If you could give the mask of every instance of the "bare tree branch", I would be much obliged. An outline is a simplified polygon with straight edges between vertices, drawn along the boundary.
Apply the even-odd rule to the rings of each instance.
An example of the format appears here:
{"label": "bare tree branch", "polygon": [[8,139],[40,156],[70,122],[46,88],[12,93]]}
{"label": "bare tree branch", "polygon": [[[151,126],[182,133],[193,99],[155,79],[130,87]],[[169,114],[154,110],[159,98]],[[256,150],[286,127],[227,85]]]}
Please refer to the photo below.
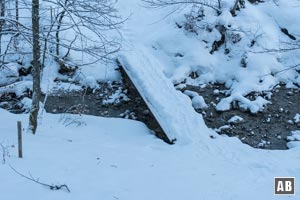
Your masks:
{"label": "bare tree branch", "polygon": [[158,8],[172,6],[177,5],[181,5],[190,4],[199,5],[210,8],[214,10],[219,14],[221,14],[220,6],[220,1],[217,2],[217,5],[210,4],[204,1],[198,0],[141,0],[144,2],[149,6],[147,7],[154,8]]}
{"label": "bare tree branch", "polygon": [[44,183],[39,181],[39,179],[35,179],[31,174],[28,176],[25,175],[16,170],[15,168],[10,165],[9,166],[14,172],[22,177],[34,182],[41,185],[46,187],[50,189],[51,190],[61,190],[65,189],[67,192],[71,192],[69,188],[66,184],[58,185],[52,185]]}

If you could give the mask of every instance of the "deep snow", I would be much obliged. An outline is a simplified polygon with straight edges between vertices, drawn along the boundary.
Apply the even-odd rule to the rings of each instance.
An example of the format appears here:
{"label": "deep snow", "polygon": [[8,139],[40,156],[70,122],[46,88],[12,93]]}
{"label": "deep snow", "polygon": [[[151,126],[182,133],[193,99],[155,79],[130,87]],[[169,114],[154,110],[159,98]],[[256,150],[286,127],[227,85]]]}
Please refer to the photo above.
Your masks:
{"label": "deep snow", "polygon": [[[287,151],[270,151],[256,150],[242,144],[237,140],[224,137],[213,139],[208,142],[199,141],[191,145],[168,145],[151,135],[149,130],[141,122],[123,119],[113,119],[85,116],[81,119],[87,124],[79,127],[72,125],[66,127],[59,122],[60,115],[45,114],[36,136],[24,133],[23,137],[24,159],[17,159],[16,120],[21,120],[23,124],[27,123],[28,115],[14,115],[0,109],[1,122],[6,121],[5,126],[1,126],[1,144],[7,147],[10,156],[6,158],[6,163],[0,165],[1,189],[1,198],[6,200],[25,199],[70,199],[74,200],[81,199],[181,199],[273,199],[273,176],[291,176],[300,177],[299,160],[299,148]],[[64,191],[52,191],[47,188],[25,179],[13,172],[9,165],[25,175],[32,176],[42,182],[50,184],[67,184],[72,193]]]}
{"label": "deep snow", "polygon": [[[88,116],[58,115],[43,113],[36,136],[24,133],[24,159],[17,159],[16,136],[16,121],[21,120],[26,129],[28,115],[14,115],[0,109],[0,142],[7,150],[6,163],[0,165],[1,186],[0,191],[1,199],[9,200],[24,199],[64,199],[123,199],[127,200],[144,199],[159,199],[163,200],[170,199],[250,199],[273,199],[273,176],[292,176],[300,179],[300,147],[285,151],[271,151],[254,149],[241,143],[238,139],[219,136],[205,126],[201,116],[193,110],[191,99],[175,90],[172,83],[179,83],[186,78],[189,84],[197,85],[207,82],[224,82],[231,90],[231,96],[220,103],[219,107],[228,108],[232,99],[239,98],[251,111],[261,110],[266,102],[259,99],[253,103],[246,100],[244,96],[253,91],[269,90],[279,81],[284,81],[291,86],[300,79],[292,69],[271,77],[270,73],[276,73],[300,60],[296,52],[256,54],[266,48],[278,49],[282,42],[287,40],[278,29],[278,23],[293,32],[299,32],[299,27],[297,0],[277,1],[282,6],[278,7],[271,1],[257,5],[246,4],[246,8],[241,10],[235,19],[229,15],[229,0],[224,1],[224,13],[220,16],[212,16],[207,23],[231,24],[237,27],[246,25],[250,30],[250,35],[245,34],[240,44],[232,47],[232,52],[228,57],[221,52],[210,54],[206,47],[219,36],[215,30],[211,35],[203,32],[197,36],[177,28],[174,21],[183,22],[183,13],[189,11],[189,7],[164,19],[167,10],[151,10],[141,6],[140,0],[118,1],[118,7],[124,16],[132,14],[122,30],[124,37],[124,47],[119,56],[136,75],[137,83],[144,89],[146,97],[159,108],[158,112],[170,128],[170,134],[178,139],[177,143],[171,146],[154,137],[144,124],[126,119],[111,119]],[[67,184],[72,192],[53,191],[21,177],[12,171],[9,165],[26,175],[36,177],[39,181],[51,184]],[[93,72],[98,68],[85,68],[87,80],[84,84],[91,84],[108,76],[112,79],[119,78],[113,70],[114,66],[108,66],[104,71],[112,72],[111,75]],[[243,68],[239,66],[240,57],[248,48],[247,44],[253,35],[258,37],[258,44],[248,55],[248,68]],[[44,92],[54,87],[50,81],[56,74],[52,74],[53,68],[45,71],[43,83]],[[62,124],[61,116],[82,120],[82,125],[78,127],[71,125],[66,127]],[[191,80],[186,77],[193,71],[197,71],[201,75],[195,80]],[[188,129],[184,129],[180,116],[186,121]],[[25,80],[20,88],[21,92],[27,85]],[[206,37],[208,44],[201,42],[202,37]],[[185,57],[175,57],[179,52]],[[296,195],[296,199],[300,191],[296,188]],[[174,112],[169,111],[173,108]]]}

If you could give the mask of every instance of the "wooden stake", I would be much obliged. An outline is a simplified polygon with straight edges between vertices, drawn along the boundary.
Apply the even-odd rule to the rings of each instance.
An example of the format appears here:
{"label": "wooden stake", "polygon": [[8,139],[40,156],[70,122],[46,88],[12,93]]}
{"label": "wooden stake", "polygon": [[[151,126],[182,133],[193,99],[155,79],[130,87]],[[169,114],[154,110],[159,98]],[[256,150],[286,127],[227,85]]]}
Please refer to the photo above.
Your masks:
{"label": "wooden stake", "polygon": [[18,134],[18,154],[19,158],[22,158],[23,157],[22,146],[22,126],[21,121],[19,121],[17,122]]}

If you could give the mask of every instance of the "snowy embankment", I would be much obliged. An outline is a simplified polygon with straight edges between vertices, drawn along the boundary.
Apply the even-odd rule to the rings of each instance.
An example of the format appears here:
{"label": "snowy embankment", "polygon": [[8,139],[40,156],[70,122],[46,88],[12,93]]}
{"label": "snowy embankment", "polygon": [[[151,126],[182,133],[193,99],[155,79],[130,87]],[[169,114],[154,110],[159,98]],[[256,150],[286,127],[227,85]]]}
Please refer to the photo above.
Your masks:
{"label": "snowy embankment", "polygon": [[[243,108],[255,112],[261,111],[269,102],[263,100],[259,97],[253,101],[248,100],[244,97],[252,92],[272,91],[277,84],[281,82],[292,88],[299,84],[300,76],[295,69],[300,60],[299,38],[300,30],[300,25],[297,15],[299,11],[299,1],[294,0],[288,1],[276,1],[277,5],[270,0],[257,4],[252,4],[246,1],[245,8],[240,9],[235,17],[231,15],[230,11],[233,1],[227,0],[222,1],[222,15],[217,15],[214,10],[203,8],[205,17],[197,19],[202,6],[187,6],[182,8],[174,7],[167,7],[163,9],[149,9],[140,6],[141,2],[137,0],[130,3],[124,2],[119,2],[121,10],[128,14],[133,13],[123,29],[124,38],[127,42],[124,49],[125,53],[135,48],[136,44],[143,45],[149,54],[158,60],[165,75],[175,84],[183,83],[196,86],[209,83],[224,83],[229,90],[229,97],[221,100],[217,106],[218,110],[223,111],[231,108],[230,104],[234,101],[240,103]],[[224,44],[217,50],[211,53],[213,43],[221,39],[220,26],[226,29]],[[297,39],[293,40],[284,33],[285,28]],[[193,72],[200,76],[195,78],[188,77]],[[189,18],[195,18],[195,22],[188,24]],[[193,30],[186,30],[187,26],[192,26]],[[177,8],[177,12],[167,15]],[[290,51],[280,49],[294,49]]]}
{"label": "snowy embankment", "polygon": [[[249,68],[238,67],[238,59],[227,60],[226,56],[217,53],[210,55],[204,44],[189,34],[175,28],[173,17],[162,21],[163,14],[159,11],[148,10],[139,6],[140,0],[118,2],[122,11],[134,13],[123,31],[126,42],[124,51],[121,53],[125,66],[137,69],[133,72],[137,77],[137,83],[145,92],[146,97],[157,106],[157,112],[169,125],[172,136],[178,138],[178,143],[171,146],[154,137],[143,123],[122,119],[113,119],[85,116],[81,119],[86,124],[79,127],[72,125],[66,126],[62,124],[61,117],[77,118],[71,115],[53,115],[44,113],[36,136],[24,133],[24,159],[17,159],[16,121],[21,120],[26,127],[28,115],[14,115],[0,109],[0,126],[1,140],[5,153],[5,164],[0,165],[1,186],[0,191],[1,199],[10,200],[24,199],[43,200],[121,199],[128,200],[159,200],[240,199],[246,200],[261,199],[273,199],[273,176],[292,176],[300,179],[300,147],[285,151],[268,151],[254,149],[241,143],[238,139],[219,136],[213,139],[209,137],[211,130],[204,126],[202,118],[192,110],[192,104],[188,98],[176,91],[172,85],[186,78],[189,73],[195,70],[201,72],[198,80],[186,80],[198,85],[202,81],[223,81],[231,90],[232,95],[244,95],[251,91],[260,91],[268,88],[280,80],[287,81],[296,79],[290,71],[283,76],[264,76],[262,83],[259,77],[269,70],[275,72],[283,68],[275,57],[267,57],[271,59],[266,62],[263,56],[255,62],[257,54],[250,55]],[[52,191],[47,188],[20,176],[11,169],[10,165],[23,174],[34,178],[44,183],[57,185],[66,184],[71,189],[70,193],[64,190]],[[249,4],[247,9],[253,9],[261,14],[262,13]],[[182,53],[185,57],[176,57],[177,53]],[[264,9],[262,4],[258,9]],[[179,125],[185,123],[184,127]]]}
{"label": "snowy embankment", "polygon": [[[83,116],[82,120],[86,122],[86,126],[77,127],[72,125],[66,127],[59,122],[61,115],[45,114],[39,128],[39,132],[35,136],[25,133],[23,137],[24,159],[17,159],[16,120],[21,120],[23,124],[27,123],[28,115],[14,115],[0,109],[1,133],[1,144],[6,148],[8,156],[5,157],[5,164],[0,164],[1,190],[1,199],[9,200],[24,199],[62,200],[97,199],[123,199],[127,200],[142,199],[157,199],[161,200],[170,199],[246,199],[273,199],[273,176],[293,176],[300,177],[299,160],[299,149],[284,151],[269,151],[255,150],[242,144],[237,140],[222,138],[210,140],[208,146],[198,143],[191,145],[168,145],[151,135],[148,129],[142,123],[130,120],[120,119],[111,119],[87,116]],[[71,189],[70,193],[64,190],[52,191],[45,187],[19,176],[9,167],[10,165],[24,175],[37,179],[41,182],[56,185],[65,184]]]}

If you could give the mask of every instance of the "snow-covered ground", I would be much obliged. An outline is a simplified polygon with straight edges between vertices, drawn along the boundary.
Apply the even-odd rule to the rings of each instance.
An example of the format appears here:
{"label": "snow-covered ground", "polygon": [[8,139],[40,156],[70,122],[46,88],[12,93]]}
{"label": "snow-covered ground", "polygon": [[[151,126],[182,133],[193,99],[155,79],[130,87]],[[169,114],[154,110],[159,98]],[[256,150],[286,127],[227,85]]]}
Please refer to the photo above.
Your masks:
{"label": "snow-covered ground", "polygon": [[[61,115],[44,114],[38,134],[34,136],[24,132],[23,139],[24,158],[17,159],[17,143],[16,120],[21,120],[23,124],[27,123],[28,115],[14,115],[0,109],[0,121],[5,122],[5,126],[1,122],[1,144],[7,148],[8,154],[5,164],[0,164],[1,190],[1,199],[9,200],[24,199],[64,199],[126,199],[130,200],[137,199],[196,199],[273,199],[273,176],[291,176],[300,177],[299,158],[299,148],[287,151],[269,151],[255,150],[242,144],[237,140],[223,138],[211,140],[209,144],[204,144],[200,141],[191,145],[168,145],[153,136],[143,123],[122,119],[113,119],[85,116],[81,119],[87,123],[79,127],[72,125],[66,127],[59,122]],[[33,177],[43,183],[58,185],[65,184],[70,188],[70,193],[64,190],[52,191],[45,187],[24,178],[15,173],[9,165],[24,175]]]}
{"label": "snow-covered ground", "polygon": [[[142,77],[142,72],[147,72],[144,78],[137,81],[154,104],[161,106],[161,118],[165,117],[178,141],[175,145],[168,145],[156,138],[143,123],[124,119],[113,119],[88,116],[42,114],[37,134],[33,136],[24,132],[23,139],[24,159],[17,159],[17,140],[16,121],[21,120],[26,129],[28,115],[15,115],[0,109],[0,128],[1,160],[5,157],[5,163],[0,164],[0,198],[6,200],[28,199],[59,200],[103,199],[146,200],[219,199],[243,199],[247,200],[260,199],[274,199],[273,176],[289,176],[296,177],[298,182],[300,177],[300,148],[296,147],[286,151],[271,151],[254,149],[241,143],[238,139],[218,136],[206,127],[201,116],[192,110],[192,102],[183,94],[179,92],[174,96],[161,97],[162,93],[167,95],[175,93],[172,83],[179,83],[185,79],[190,84],[196,85],[216,81],[225,83],[230,89],[230,96],[219,104],[220,110],[226,110],[232,101],[237,99],[252,111],[260,110],[266,102],[261,99],[251,102],[243,97],[253,91],[269,90],[281,80],[292,86],[300,80],[294,70],[288,70],[283,73],[277,73],[299,61],[299,56],[294,52],[257,54],[265,48],[277,49],[288,40],[280,31],[279,26],[283,26],[298,37],[300,24],[297,15],[299,8],[296,0],[286,1],[278,0],[279,8],[271,0],[258,5],[246,4],[246,8],[238,12],[238,17],[233,18],[229,13],[230,5],[229,0],[223,1],[224,13],[220,16],[213,16],[205,23],[212,24],[219,23],[223,25],[231,24],[232,30],[240,28],[249,30],[242,32],[243,39],[237,45],[229,44],[232,52],[226,56],[222,50],[213,54],[208,53],[211,43],[220,36],[215,29],[210,34],[203,32],[196,35],[177,28],[175,22],[182,23],[184,14],[191,8],[183,9],[165,18],[173,8],[162,10],[151,10],[141,6],[141,0],[119,1],[117,5],[122,15],[130,17],[121,31],[124,37],[124,46],[119,56],[132,67],[141,68],[136,71],[137,79]],[[83,68],[82,72],[87,79],[83,84],[94,85],[95,80],[107,79],[107,75],[117,79],[118,75],[113,70],[113,65],[100,72],[97,68]],[[66,184],[71,189],[70,193],[65,190],[52,191],[15,173],[11,167],[23,174],[44,183],[56,185]],[[192,119],[187,124],[189,129],[181,133],[180,114],[184,116],[183,120]],[[47,89],[52,72],[45,70],[43,85]],[[247,68],[240,67],[240,60],[247,50]],[[191,71],[197,71],[200,76],[194,80],[186,78]],[[258,44],[251,49],[248,45],[253,36]],[[153,79],[165,76],[160,82],[151,82],[151,75],[157,75]],[[281,198],[297,198],[300,192],[297,184],[296,196],[286,196]],[[26,79],[20,89],[21,93],[28,86]],[[294,132],[294,139],[299,136],[298,132]],[[174,113],[169,112],[174,107]],[[74,120],[78,122],[69,125]]]}
{"label": "snow-covered ground", "polygon": [[[287,87],[295,87],[299,80],[300,75],[294,71],[297,67],[287,70],[291,67],[297,65],[300,61],[300,49],[289,51],[277,51],[281,49],[291,48],[299,43],[300,31],[300,23],[297,16],[299,9],[299,1],[295,0],[287,1],[277,0],[278,7],[272,0],[268,0],[257,5],[246,2],[245,7],[238,12],[235,18],[229,13],[233,3],[229,0],[222,1],[222,14],[218,16],[215,12],[206,7],[204,20],[197,21],[194,25],[197,33],[187,31],[183,28],[179,29],[178,24],[183,27],[186,21],[185,14],[197,15],[198,11],[201,7],[184,6],[171,14],[177,7],[172,6],[161,9],[148,9],[146,4],[138,0],[129,1],[119,1],[119,9],[127,16],[131,16],[122,31],[124,38],[124,52],[135,50],[138,45],[143,46],[151,56],[155,57],[159,62],[165,75],[175,84],[180,83],[185,80],[186,84],[199,85],[211,82],[224,83],[230,90],[230,96],[224,99],[217,105],[217,109],[222,111],[230,109],[231,102],[240,101],[240,106],[253,112],[259,112],[268,102],[260,98],[252,102],[243,97],[252,92],[270,91],[279,82],[287,83]],[[225,44],[212,54],[210,52],[213,42],[220,39],[221,35],[215,26],[225,26],[227,30]],[[297,37],[296,41],[292,40],[282,32],[280,28],[284,28]],[[188,75],[192,72],[197,72],[199,78],[191,79]],[[237,41],[232,38],[239,37]]]}

